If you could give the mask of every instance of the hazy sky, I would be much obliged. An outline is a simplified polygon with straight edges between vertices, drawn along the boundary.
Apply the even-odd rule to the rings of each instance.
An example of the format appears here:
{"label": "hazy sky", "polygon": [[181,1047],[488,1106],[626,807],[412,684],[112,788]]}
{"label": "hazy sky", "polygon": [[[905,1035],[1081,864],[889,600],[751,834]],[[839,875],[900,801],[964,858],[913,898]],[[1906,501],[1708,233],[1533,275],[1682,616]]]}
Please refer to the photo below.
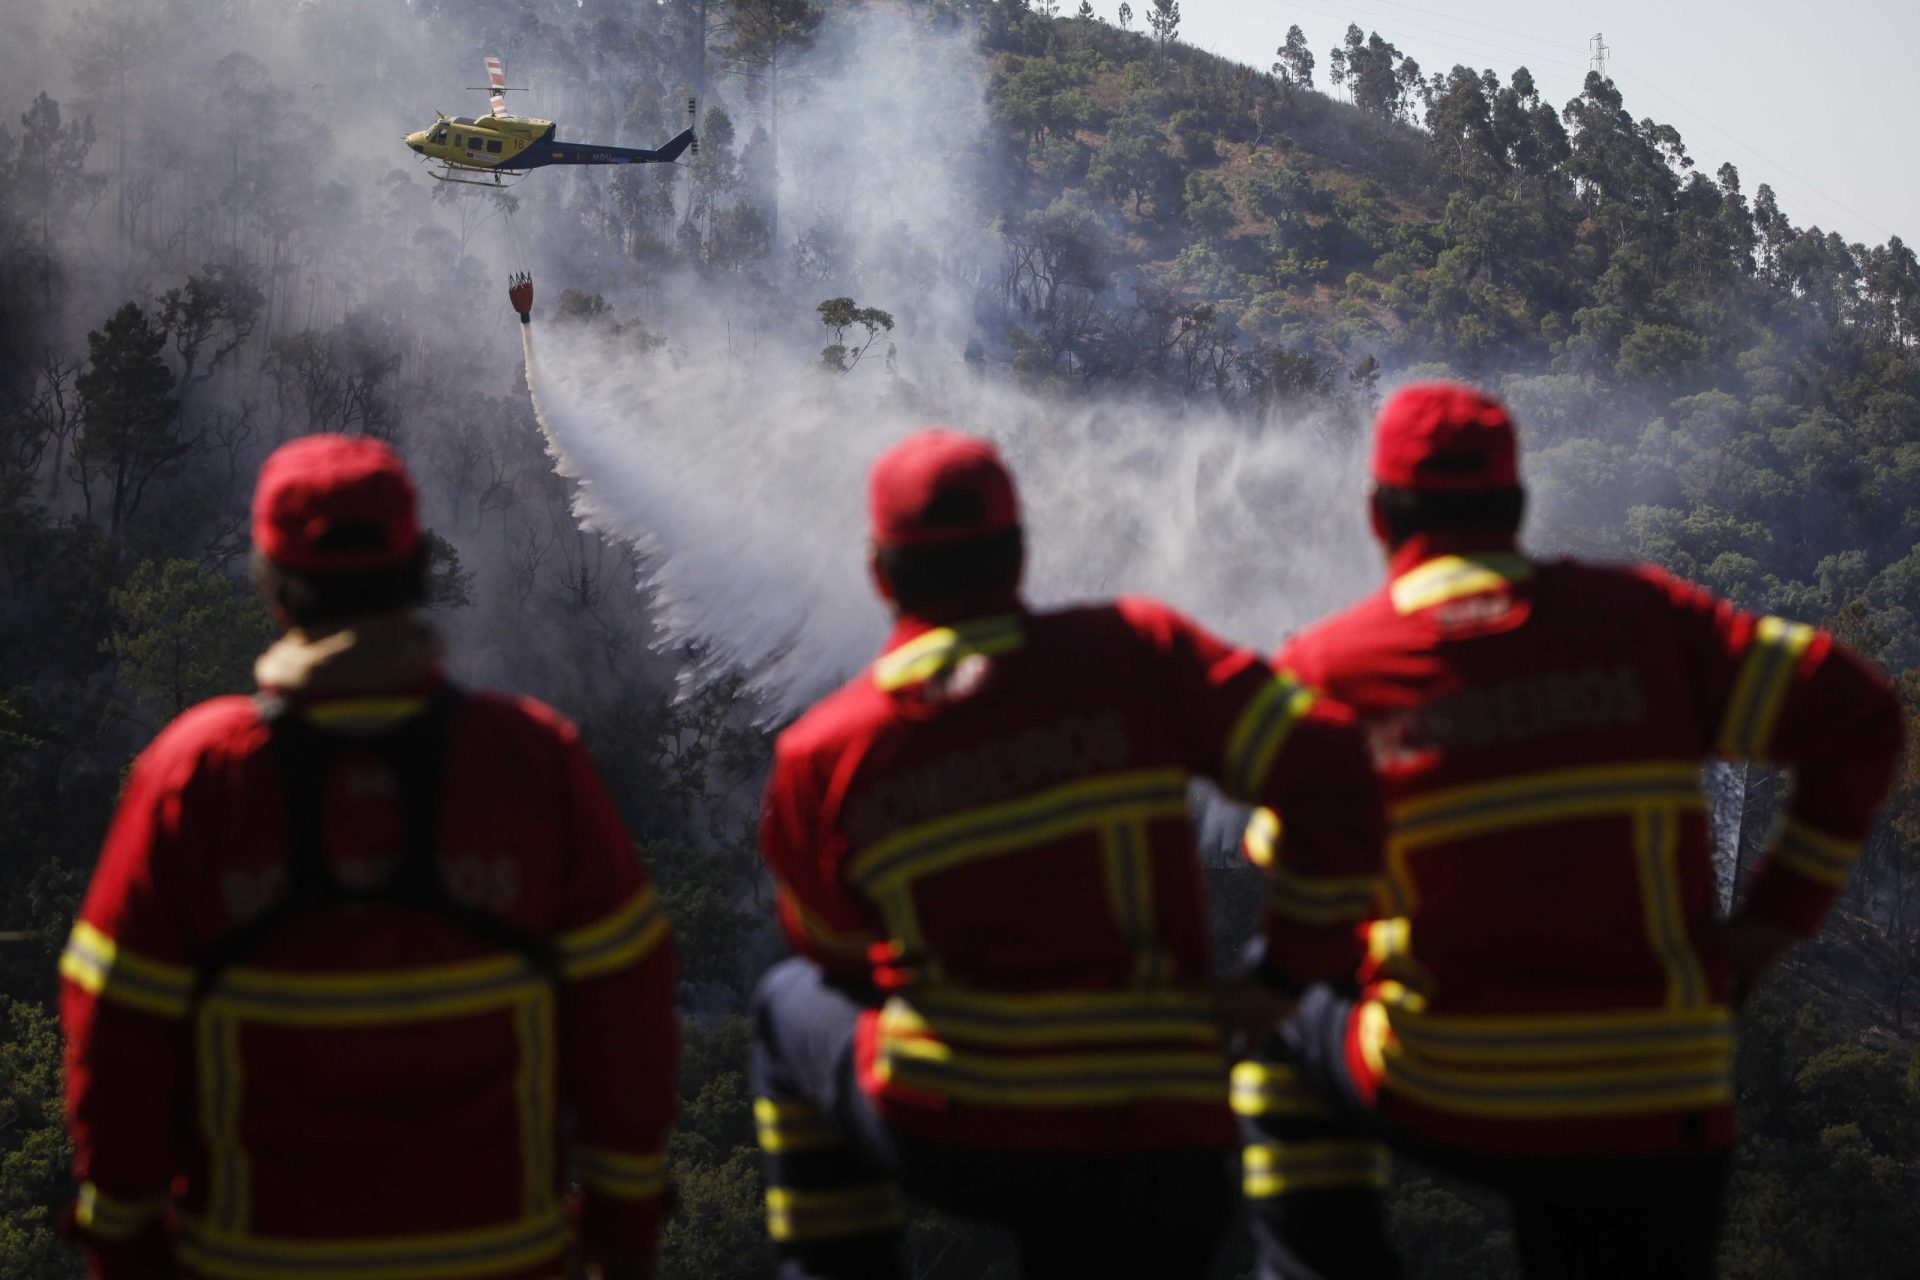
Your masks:
{"label": "hazy sky", "polygon": [[[1379,33],[1431,73],[1463,63],[1502,74],[1525,64],[1556,109],[1577,94],[1588,66],[1587,40],[1602,32],[1610,49],[1609,70],[1635,118],[1651,117],[1679,128],[1696,163],[1710,174],[1725,160],[1737,165],[1746,194],[1768,181],[1795,225],[1816,225],[1874,245],[1896,233],[1911,244],[1920,235],[1920,3],[1910,0],[1580,0],[1558,3],[1512,0],[1182,0],[1181,38],[1226,57],[1267,67],[1290,24],[1301,25],[1316,58],[1315,86],[1326,90],[1327,53],[1340,41],[1349,22]],[[1111,20],[1119,0],[1093,0],[1096,11]],[[1133,0],[1138,30],[1151,0]]]}

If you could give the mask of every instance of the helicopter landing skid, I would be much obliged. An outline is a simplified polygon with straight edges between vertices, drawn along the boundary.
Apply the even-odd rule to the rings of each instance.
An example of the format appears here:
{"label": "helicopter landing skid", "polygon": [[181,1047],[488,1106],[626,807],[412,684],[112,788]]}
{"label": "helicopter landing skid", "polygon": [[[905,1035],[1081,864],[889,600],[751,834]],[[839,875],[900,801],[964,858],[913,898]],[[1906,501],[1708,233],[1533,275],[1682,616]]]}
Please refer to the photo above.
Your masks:
{"label": "helicopter landing skid", "polygon": [[514,174],[511,181],[502,181],[502,174],[492,173],[490,181],[452,176],[451,172],[439,172],[428,170],[429,176],[435,180],[460,185],[470,185],[489,189],[506,190],[518,184],[526,176],[525,172]]}

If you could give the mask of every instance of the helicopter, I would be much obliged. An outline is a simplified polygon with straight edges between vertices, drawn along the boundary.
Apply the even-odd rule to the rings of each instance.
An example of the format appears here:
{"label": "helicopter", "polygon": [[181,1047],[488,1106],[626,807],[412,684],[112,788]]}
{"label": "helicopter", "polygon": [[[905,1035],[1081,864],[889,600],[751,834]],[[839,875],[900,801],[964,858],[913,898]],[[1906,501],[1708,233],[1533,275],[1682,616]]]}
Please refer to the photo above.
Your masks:
{"label": "helicopter", "polygon": [[[657,149],[648,150],[587,143],[561,142],[555,137],[557,125],[551,121],[508,114],[505,93],[523,90],[506,86],[502,60],[489,56],[484,59],[490,86],[476,88],[489,94],[490,115],[479,119],[438,113],[435,125],[405,136],[405,142],[413,151],[443,167],[428,174],[436,180],[482,186],[506,186],[502,175],[524,176],[527,171],[551,165],[614,165],[674,162],[691,148],[697,155],[697,141],[690,127]],[[689,117],[694,113],[695,103],[689,98]],[[484,175],[492,181],[458,175]]]}

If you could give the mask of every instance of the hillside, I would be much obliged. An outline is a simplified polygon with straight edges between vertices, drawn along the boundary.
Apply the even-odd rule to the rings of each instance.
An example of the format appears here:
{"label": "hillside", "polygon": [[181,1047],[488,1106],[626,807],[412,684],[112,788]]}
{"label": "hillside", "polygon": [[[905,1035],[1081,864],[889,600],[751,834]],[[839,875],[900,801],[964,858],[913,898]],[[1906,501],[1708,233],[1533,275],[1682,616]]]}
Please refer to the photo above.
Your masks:
{"label": "hillside", "polygon": [[[462,681],[528,690],[578,721],[680,931],[688,1026],[667,1275],[702,1280],[766,1273],[741,1014],[753,975],[779,950],[751,835],[771,722],[803,696],[784,672],[835,673],[865,655],[856,502],[858,469],[906,421],[959,420],[1000,434],[1056,544],[1035,554],[1049,592],[1162,588],[1251,644],[1352,595],[1376,569],[1359,524],[1355,465],[1382,392],[1415,377],[1458,375],[1498,388],[1522,420],[1537,548],[1651,559],[1749,605],[1825,624],[1899,677],[1913,736],[1920,726],[1920,267],[1901,240],[1863,246],[1791,221],[1760,174],[1698,172],[1680,135],[1598,76],[1569,104],[1544,101],[1523,68],[1412,69],[1383,37],[1287,48],[1278,75],[1026,0],[414,0],[29,2],[0,52],[0,728],[0,1278],[76,1275],[51,1226],[70,1195],[59,1116],[53,967],[127,764],[164,721],[201,698],[244,687],[272,625],[246,582],[246,503],[260,459],[289,435],[332,429],[392,439],[415,468],[434,541],[434,608]],[[1911,759],[1831,928],[1755,1000],[1740,1071],[1745,1147],[1722,1270],[1739,1280],[1907,1277],[1920,1241],[1920,765]],[[498,54],[565,138],[650,146],[679,130],[696,98],[700,155],[682,167],[536,173],[501,194],[436,184],[397,140],[440,109],[470,111],[480,55]],[[1483,1202],[1410,1174],[1395,1197],[1395,1222],[1420,1278],[1512,1275],[1499,1223]],[[1779,799],[1778,778],[1756,768],[1713,775],[1724,871],[1750,863]],[[503,277],[534,272],[544,400],[589,459],[564,477],[534,414]],[[1000,1242],[927,1216],[914,1229],[919,1275],[1004,1275]],[[1223,950],[1258,910],[1258,878],[1223,865],[1213,872]]]}

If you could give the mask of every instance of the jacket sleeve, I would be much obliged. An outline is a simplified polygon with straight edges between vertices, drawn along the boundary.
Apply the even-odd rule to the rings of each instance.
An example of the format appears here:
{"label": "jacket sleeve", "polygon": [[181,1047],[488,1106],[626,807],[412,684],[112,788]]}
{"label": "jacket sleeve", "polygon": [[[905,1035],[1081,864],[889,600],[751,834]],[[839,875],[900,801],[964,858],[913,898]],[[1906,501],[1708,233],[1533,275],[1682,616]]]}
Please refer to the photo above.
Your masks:
{"label": "jacket sleeve", "polygon": [[775,882],[780,923],[792,949],[828,970],[864,980],[870,973],[867,950],[886,936],[873,906],[851,892],[840,877],[843,849],[819,821],[820,795],[809,761],[786,734],[778,740],[762,811],[760,837],[762,855]]}
{"label": "jacket sleeve", "polygon": [[1892,688],[1872,667],[1822,630],[1776,617],[1757,617],[1654,569],[1644,571],[1664,592],[1676,616],[1683,659],[1702,732],[1701,750],[1730,760],[1764,762],[1793,768],[1794,782],[1781,833],[1748,887],[1744,913],[1801,935],[1812,935],[1844,884],[1890,784],[1902,746],[1900,707]]}
{"label": "jacket sleeve", "polygon": [[181,1162],[171,1132],[192,1078],[188,1015],[193,983],[184,910],[169,895],[187,881],[195,844],[203,840],[182,793],[190,787],[191,763],[176,757],[164,738],[136,760],[60,964],[62,1022],[65,1035],[66,1113],[79,1192],[70,1219],[72,1230],[87,1249],[92,1275],[108,1278],[166,1274],[171,1223],[170,1184]]}
{"label": "jacket sleeve", "polygon": [[572,1164],[581,1186],[580,1240],[589,1259],[607,1261],[654,1254],[672,1197],[666,1169],[666,1148],[676,1105],[678,1025],[674,1002],[676,966],[672,935],[660,899],[582,745],[569,726],[564,735],[573,856],[558,947],[562,981],[560,1035],[562,1061],[572,1109]]}
{"label": "jacket sleeve", "polygon": [[1247,651],[1227,644],[1177,614],[1146,602],[1124,601],[1122,607],[1171,659],[1175,705],[1183,719],[1195,771],[1216,781],[1229,797],[1258,806],[1243,848],[1269,876],[1272,889],[1265,911],[1260,973],[1278,986],[1352,976],[1365,950],[1358,926],[1373,916],[1383,867],[1384,811],[1381,792],[1353,711]]}

